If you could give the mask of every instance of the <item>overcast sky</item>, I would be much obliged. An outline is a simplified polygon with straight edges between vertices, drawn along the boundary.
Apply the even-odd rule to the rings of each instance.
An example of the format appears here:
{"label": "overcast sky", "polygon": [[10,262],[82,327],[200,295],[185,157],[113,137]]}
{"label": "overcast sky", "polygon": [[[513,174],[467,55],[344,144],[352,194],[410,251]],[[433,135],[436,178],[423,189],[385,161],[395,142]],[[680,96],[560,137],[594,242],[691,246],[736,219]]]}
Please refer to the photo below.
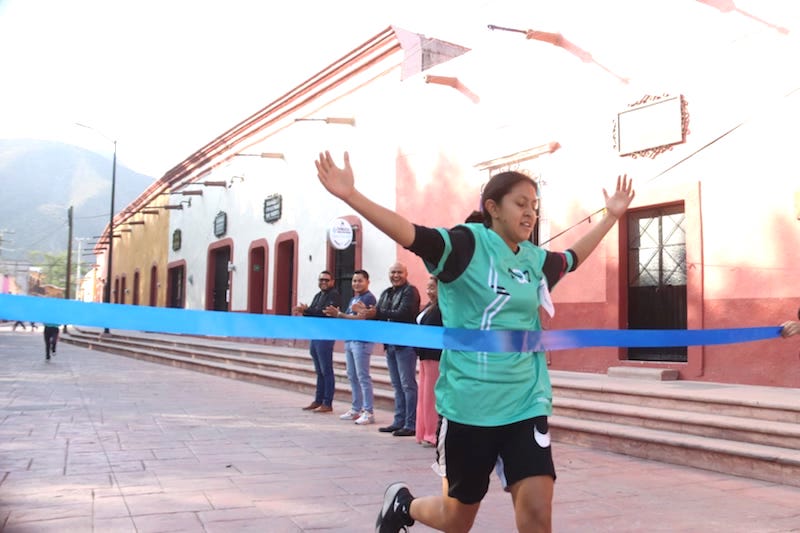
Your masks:
{"label": "overcast sky", "polygon": [[[0,0],[0,138],[48,138],[82,146],[110,155],[117,139],[119,161],[136,170],[158,178],[194,151],[391,24],[468,46],[464,35],[485,33],[487,23],[504,24],[506,20],[486,20],[482,13],[509,4],[499,0],[405,0],[399,3],[374,0],[292,0],[285,2],[261,0]],[[77,122],[91,126],[95,131],[73,125]]]}

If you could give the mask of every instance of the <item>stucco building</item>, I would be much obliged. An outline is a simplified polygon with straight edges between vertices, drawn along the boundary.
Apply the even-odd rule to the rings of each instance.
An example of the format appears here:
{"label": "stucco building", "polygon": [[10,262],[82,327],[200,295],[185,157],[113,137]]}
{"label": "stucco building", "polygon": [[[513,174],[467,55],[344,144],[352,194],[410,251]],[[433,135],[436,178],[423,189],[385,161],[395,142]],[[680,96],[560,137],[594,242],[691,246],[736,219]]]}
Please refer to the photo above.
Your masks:
{"label": "stucco building", "polygon": [[[475,28],[481,37],[464,42],[449,36],[426,36],[398,28],[387,27],[336,60],[182,161],[116,216],[117,228],[131,228],[114,242],[113,301],[239,312],[287,314],[294,304],[312,300],[319,270],[330,269],[346,295],[353,269],[364,268],[371,272],[375,294],[387,286],[386,271],[396,258],[409,265],[411,282],[422,288],[427,277],[422,263],[324,191],[316,177],[313,161],[321,150],[330,150],[339,161],[348,149],[361,191],[419,224],[452,226],[477,207],[481,187],[495,171],[512,168],[530,172],[541,186],[540,219],[534,238],[542,247],[563,250],[582,235],[604,204],[602,188],[613,189],[618,174],[633,176],[637,194],[631,209],[586,263],[553,291],[558,311],[547,328],[706,329],[774,325],[794,316],[800,303],[800,189],[794,156],[800,110],[797,33],[800,29],[798,10],[790,2],[747,3],[752,12],[705,0],[642,5],[632,2],[602,3],[562,1],[543,17],[536,6],[523,7],[517,20],[547,24],[526,34],[510,28]],[[797,343],[777,340],[746,344],[630,349],[597,348],[551,352],[551,368],[603,373],[611,366],[648,366],[677,369],[683,379],[798,387]],[[327,237],[334,220],[349,222],[353,243],[339,251]]]}

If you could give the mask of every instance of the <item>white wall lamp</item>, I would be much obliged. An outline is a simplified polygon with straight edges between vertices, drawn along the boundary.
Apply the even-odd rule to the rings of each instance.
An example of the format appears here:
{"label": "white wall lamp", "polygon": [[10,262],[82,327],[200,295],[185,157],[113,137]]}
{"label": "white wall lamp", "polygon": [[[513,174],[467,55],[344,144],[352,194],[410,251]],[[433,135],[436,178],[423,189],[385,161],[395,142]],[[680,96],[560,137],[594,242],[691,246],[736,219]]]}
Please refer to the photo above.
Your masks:
{"label": "white wall lamp", "polygon": [[240,176],[236,175],[238,176],[231,176],[227,185],[228,188],[231,188],[234,182],[235,181],[239,181],[243,182],[246,178],[244,176]]}
{"label": "white wall lamp", "polygon": [[458,78],[454,77],[427,75],[424,78],[425,83],[442,85],[454,88],[476,104],[480,102],[480,97],[465,86]]}
{"label": "white wall lamp", "polygon": [[285,160],[285,156],[283,153],[271,152],[262,152],[260,153],[238,153],[234,155],[237,157],[257,157],[267,159],[281,159]]}
{"label": "white wall lamp", "polygon": [[349,117],[329,117],[325,118],[296,118],[294,122],[307,121],[313,121],[324,122],[327,124],[342,124],[346,125],[355,126],[355,118]]}

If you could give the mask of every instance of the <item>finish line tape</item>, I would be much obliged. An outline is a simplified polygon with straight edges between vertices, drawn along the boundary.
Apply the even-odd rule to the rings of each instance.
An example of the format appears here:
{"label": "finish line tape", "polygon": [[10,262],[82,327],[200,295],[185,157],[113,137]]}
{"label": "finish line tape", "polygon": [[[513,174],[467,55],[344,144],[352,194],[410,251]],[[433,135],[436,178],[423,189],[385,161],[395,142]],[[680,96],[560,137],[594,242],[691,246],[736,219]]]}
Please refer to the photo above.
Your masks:
{"label": "finish line tape", "polygon": [[369,320],[353,320],[192,310],[119,304],[88,303],[70,300],[2,294],[0,298],[0,319],[166,333],[227,337],[322,340],[326,339],[357,340],[426,348],[492,352],[547,351],[594,347],[659,347],[730,344],[771,339],[780,336],[781,326],[696,330],[563,330],[529,331],[472,330]]}

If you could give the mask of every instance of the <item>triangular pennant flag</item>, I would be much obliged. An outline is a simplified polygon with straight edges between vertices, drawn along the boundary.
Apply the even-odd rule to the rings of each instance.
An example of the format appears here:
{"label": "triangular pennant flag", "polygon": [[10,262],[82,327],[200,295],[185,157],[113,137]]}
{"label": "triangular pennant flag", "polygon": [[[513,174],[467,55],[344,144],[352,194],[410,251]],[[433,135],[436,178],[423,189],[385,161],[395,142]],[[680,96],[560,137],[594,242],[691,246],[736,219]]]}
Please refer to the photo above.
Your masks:
{"label": "triangular pennant flag", "polygon": [[470,51],[470,49],[465,47],[405,30],[392,25],[393,30],[405,53],[401,71],[401,81]]}

